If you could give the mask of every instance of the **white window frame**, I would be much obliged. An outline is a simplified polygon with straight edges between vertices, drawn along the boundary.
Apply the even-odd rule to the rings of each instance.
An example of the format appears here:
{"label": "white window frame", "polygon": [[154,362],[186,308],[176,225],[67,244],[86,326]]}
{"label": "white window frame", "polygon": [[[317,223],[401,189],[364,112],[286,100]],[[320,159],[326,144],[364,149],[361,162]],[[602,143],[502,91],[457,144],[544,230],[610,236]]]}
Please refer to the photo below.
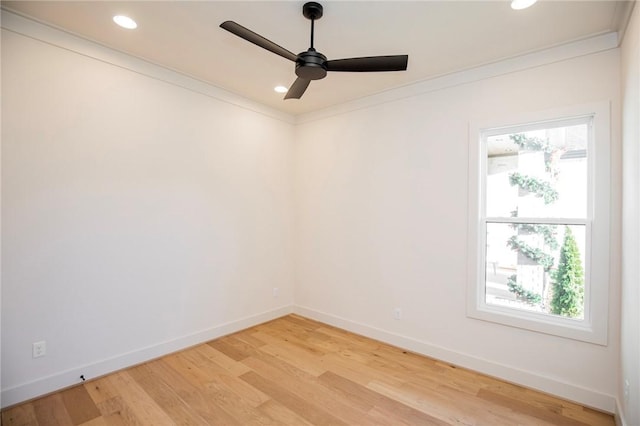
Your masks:
{"label": "white window frame", "polygon": [[[469,127],[469,155],[468,178],[469,210],[468,223],[468,282],[467,315],[473,318],[547,334],[603,345],[607,345],[609,277],[610,252],[609,248],[610,232],[610,106],[608,101],[540,112],[521,114],[515,117],[492,120],[473,121]],[[486,245],[485,189],[487,156],[484,140],[488,134],[496,134],[497,129],[505,129],[507,133],[517,131],[517,127],[569,119],[593,115],[588,151],[588,202],[587,220],[576,221],[576,224],[586,224],[585,289],[584,319],[580,320],[501,306],[487,304],[485,299]],[[559,223],[572,223],[560,218]]]}

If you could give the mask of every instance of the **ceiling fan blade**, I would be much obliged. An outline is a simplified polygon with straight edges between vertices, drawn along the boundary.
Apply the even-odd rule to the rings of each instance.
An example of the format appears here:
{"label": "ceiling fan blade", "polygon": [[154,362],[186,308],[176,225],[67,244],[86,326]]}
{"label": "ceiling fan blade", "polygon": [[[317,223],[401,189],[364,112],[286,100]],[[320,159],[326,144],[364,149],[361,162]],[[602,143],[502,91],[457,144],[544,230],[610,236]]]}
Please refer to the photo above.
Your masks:
{"label": "ceiling fan blade", "polygon": [[331,60],[326,62],[327,71],[363,72],[401,71],[407,70],[408,55],[393,55],[391,56],[381,56],[367,57],[351,58],[335,60]]}
{"label": "ceiling fan blade", "polygon": [[310,80],[305,79],[298,77],[289,89],[287,93],[283,99],[300,99],[306,90],[310,83]]}
{"label": "ceiling fan blade", "polygon": [[297,55],[258,34],[232,21],[225,21],[219,26],[222,28],[241,38],[280,56],[295,62],[297,59]]}

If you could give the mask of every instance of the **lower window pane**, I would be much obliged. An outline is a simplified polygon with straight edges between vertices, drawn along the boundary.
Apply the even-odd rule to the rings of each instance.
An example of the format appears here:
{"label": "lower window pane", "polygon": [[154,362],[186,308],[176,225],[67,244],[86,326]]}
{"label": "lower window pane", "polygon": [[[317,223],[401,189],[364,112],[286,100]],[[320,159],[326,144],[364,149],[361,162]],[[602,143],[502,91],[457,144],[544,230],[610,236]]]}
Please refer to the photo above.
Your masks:
{"label": "lower window pane", "polygon": [[585,225],[554,225],[530,223],[487,223],[486,248],[485,299],[487,304],[583,320],[584,316]]}

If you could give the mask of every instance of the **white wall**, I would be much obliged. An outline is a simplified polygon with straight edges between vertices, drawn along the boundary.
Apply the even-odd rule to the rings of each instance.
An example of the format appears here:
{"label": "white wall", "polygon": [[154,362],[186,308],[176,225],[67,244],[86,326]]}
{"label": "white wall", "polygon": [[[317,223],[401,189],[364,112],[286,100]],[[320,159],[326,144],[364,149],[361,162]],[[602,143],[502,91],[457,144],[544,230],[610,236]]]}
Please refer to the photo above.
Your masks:
{"label": "white wall", "polygon": [[[81,373],[89,378],[290,312],[293,296],[292,146],[294,130],[292,122],[284,121],[91,57],[91,44],[81,54],[3,29],[2,36],[2,256],[2,382],[4,406],[78,381]],[[32,360],[31,344],[46,339],[47,356]],[[279,299],[272,296],[272,288],[280,288]]]}
{"label": "white wall", "polygon": [[[640,104],[640,7],[636,5],[621,48],[622,90],[623,115],[622,120],[623,160],[622,261],[622,300],[621,323],[621,371],[618,398],[623,410],[623,417],[628,425],[640,425],[640,242]],[[629,397],[624,397],[624,383],[626,379],[629,383]]]}
{"label": "white wall", "polygon": [[[612,101],[612,218],[619,218],[620,156],[619,51],[611,50],[470,82],[448,86],[416,93],[378,105],[358,105],[350,111],[346,108],[304,117],[296,132],[296,207],[297,233],[295,301],[299,312],[430,355],[580,401],[613,412],[617,385],[618,340],[619,292],[619,223],[612,224],[609,330],[609,345],[600,346],[471,319],[466,316],[467,168],[469,122],[484,119],[491,121],[518,114],[601,101]],[[401,307],[403,319],[394,321],[392,313],[394,308]]]}

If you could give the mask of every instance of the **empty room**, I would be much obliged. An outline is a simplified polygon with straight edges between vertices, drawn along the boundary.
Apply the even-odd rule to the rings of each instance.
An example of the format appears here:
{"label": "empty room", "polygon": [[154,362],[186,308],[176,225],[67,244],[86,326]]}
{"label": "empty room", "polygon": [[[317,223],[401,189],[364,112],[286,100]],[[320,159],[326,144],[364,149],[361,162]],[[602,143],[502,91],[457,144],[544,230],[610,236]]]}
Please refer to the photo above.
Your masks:
{"label": "empty room", "polygon": [[2,425],[640,425],[640,8],[636,1],[483,0],[467,1],[1,1],[1,164],[0,401]]}

